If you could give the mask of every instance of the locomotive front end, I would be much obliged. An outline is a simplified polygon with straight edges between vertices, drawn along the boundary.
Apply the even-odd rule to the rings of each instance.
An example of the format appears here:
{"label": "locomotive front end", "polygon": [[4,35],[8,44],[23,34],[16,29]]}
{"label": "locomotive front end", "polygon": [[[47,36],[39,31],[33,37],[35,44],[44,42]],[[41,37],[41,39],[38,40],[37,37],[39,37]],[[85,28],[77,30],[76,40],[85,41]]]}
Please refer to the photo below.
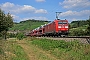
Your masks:
{"label": "locomotive front end", "polygon": [[69,25],[67,20],[57,20],[56,26],[56,30],[59,35],[68,35],[69,31]]}

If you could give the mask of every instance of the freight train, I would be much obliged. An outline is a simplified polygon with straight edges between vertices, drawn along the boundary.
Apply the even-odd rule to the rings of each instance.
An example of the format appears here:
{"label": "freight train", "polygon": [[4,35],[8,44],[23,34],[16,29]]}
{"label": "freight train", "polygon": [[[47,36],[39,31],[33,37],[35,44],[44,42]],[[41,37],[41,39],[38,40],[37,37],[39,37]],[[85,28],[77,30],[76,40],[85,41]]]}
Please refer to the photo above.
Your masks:
{"label": "freight train", "polygon": [[67,36],[69,32],[69,27],[68,20],[64,19],[66,20],[55,19],[54,21],[44,25],[42,25],[39,27],[35,29],[34,29],[31,31],[30,32],[28,35],[31,36],[50,36],[54,37],[57,36],[57,37],[61,36],[59,37],[63,36]]}

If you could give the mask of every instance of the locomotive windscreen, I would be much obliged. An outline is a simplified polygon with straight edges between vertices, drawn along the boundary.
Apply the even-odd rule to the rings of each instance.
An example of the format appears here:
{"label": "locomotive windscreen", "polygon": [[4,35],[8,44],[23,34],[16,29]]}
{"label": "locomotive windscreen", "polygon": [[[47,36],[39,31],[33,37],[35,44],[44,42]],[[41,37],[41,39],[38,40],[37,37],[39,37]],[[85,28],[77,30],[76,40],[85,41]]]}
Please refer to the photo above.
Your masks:
{"label": "locomotive windscreen", "polygon": [[67,24],[67,22],[63,22],[63,24]]}
{"label": "locomotive windscreen", "polygon": [[58,21],[58,24],[62,24],[61,20],[59,23]]}
{"label": "locomotive windscreen", "polygon": [[67,22],[60,22],[62,21],[58,22],[58,24],[67,24]]}

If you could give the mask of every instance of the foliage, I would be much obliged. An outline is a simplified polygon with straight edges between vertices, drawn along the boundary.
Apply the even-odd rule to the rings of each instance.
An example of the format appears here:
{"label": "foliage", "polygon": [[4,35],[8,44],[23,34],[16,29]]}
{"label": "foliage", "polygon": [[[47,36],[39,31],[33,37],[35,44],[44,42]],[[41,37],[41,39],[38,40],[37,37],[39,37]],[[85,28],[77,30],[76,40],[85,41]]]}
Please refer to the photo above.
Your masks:
{"label": "foliage", "polygon": [[28,60],[28,58],[22,47],[18,45],[14,39],[12,39],[8,41],[4,41],[0,40],[0,60]]}
{"label": "foliage", "polygon": [[70,23],[70,27],[73,28],[75,28],[80,27],[84,25],[88,25],[88,22],[85,20],[79,20],[77,21],[73,21]]}
{"label": "foliage", "polygon": [[22,33],[17,33],[17,36],[16,34],[17,39],[22,40],[24,37],[25,39],[25,35]]}
{"label": "foliage", "polygon": [[0,46],[0,55],[3,54],[4,54],[4,52],[2,48]]}
{"label": "foliage", "polygon": [[8,37],[11,38],[16,38],[16,36],[17,34],[12,33],[8,33]]}
{"label": "foliage", "polygon": [[32,43],[33,44],[37,45],[43,48],[43,49],[48,50],[56,48],[61,48],[65,49],[69,47],[69,44],[64,41],[65,40],[58,41],[54,40],[42,39],[40,40],[33,40]]}
{"label": "foliage", "polygon": [[[48,23],[48,21],[44,21],[36,20],[25,20],[27,21],[22,21],[19,23],[15,23],[13,27],[9,29],[14,31],[21,30],[21,31],[24,30],[31,30],[41,26],[41,25],[45,25],[43,24]],[[18,27],[19,27],[19,28],[18,29]]]}
{"label": "foliage", "polygon": [[89,26],[87,28],[87,34],[90,35],[90,19],[88,20],[87,21]]}
{"label": "foliage", "polygon": [[48,52],[56,57],[60,60],[89,60],[90,59],[89,55],[90,57],[90,44],[88,45],[89,44],[85,44],[79,43],[76,39],[76,41],[67,42],[60,40],[61,41],[52,40],[44,39],[40,39],[38,40],[32,40],[32,44],[33,44],[38,47],[44,49],[42,50],[47,50]]}
{"label": "foliage", "polygon": [[[5,41],[2,41],[0,38],[0,60],[3,60],[4,60],[5,55],[4,51],[5,53]],[[2,58],[3,58],[3,59],[2,59]]]}
{"label": "foliage", "polygon": [[80,27],[76,28],[70,29],[69,33],[71,33],[68,35],[73,36],[85,36],[86,34],[86,28],[82,27]]}
{"label": "foliage", "polygon": [[13,26],[13,19],[10,13],[6,14],[0,9],[0,34],[2,31],[5,37],[4,37],[6,40],[6,36],[8,29],[9,31],[9,28]]}
{"label": "foliage", "polygon": [[77,21],[72,21],[70,24],[69,34],[70,33],[69,35],[72,36],[85,36],[89,34],[86,32],[90,31],[90,30],[87,29],[89,26],[88,20],[81,20]]}
{"label": "foliage", "polygon": [[14,47],[13,52],[17,57],[12,57],[12,60],[28,60],[26,57],[26,55],[22,47],[18,45],[14,45],[11,47]]}
{"label": "foliage", "polygon": [[10,13],[6,14],[0,9],[0,32],[6,30],[4,31],[8,31],[9,28],[13,26],[13,19]]}

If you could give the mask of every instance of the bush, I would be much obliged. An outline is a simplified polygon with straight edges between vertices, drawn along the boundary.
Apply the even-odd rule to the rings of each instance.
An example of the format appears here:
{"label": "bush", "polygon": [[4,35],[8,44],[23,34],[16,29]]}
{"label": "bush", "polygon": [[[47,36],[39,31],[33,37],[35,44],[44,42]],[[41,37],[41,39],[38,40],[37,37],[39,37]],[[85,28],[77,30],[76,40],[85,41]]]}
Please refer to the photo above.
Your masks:
{"label": "bush", "polygon": [[33,40],[32,43],[39,46],[40,47],[41,47],[46,50],[51,50],[55,48],[70,49],[72,49],[70,47],[70,43],[68,43],[62,40],[58,41],[54,40],[42,39],[40,40]]}
{"label": "bush", "polygon": [[68,35],[73,36],[82,36],[86,35],[86,32],[82,30],[84,29],[82,29],[78,28],[74,28],[69,31],[70,34]]}
{"label": "bush", "polygon": [[16,36],[17,35],[13,33],[9,33],[6,35],[10,38],[15,38]]}
{"label": "bush", "polygon": [[22,33],[17,33],[17,37],[16,35],[17,39],[21,40],[26,37],[25,36],[23,33]]}

